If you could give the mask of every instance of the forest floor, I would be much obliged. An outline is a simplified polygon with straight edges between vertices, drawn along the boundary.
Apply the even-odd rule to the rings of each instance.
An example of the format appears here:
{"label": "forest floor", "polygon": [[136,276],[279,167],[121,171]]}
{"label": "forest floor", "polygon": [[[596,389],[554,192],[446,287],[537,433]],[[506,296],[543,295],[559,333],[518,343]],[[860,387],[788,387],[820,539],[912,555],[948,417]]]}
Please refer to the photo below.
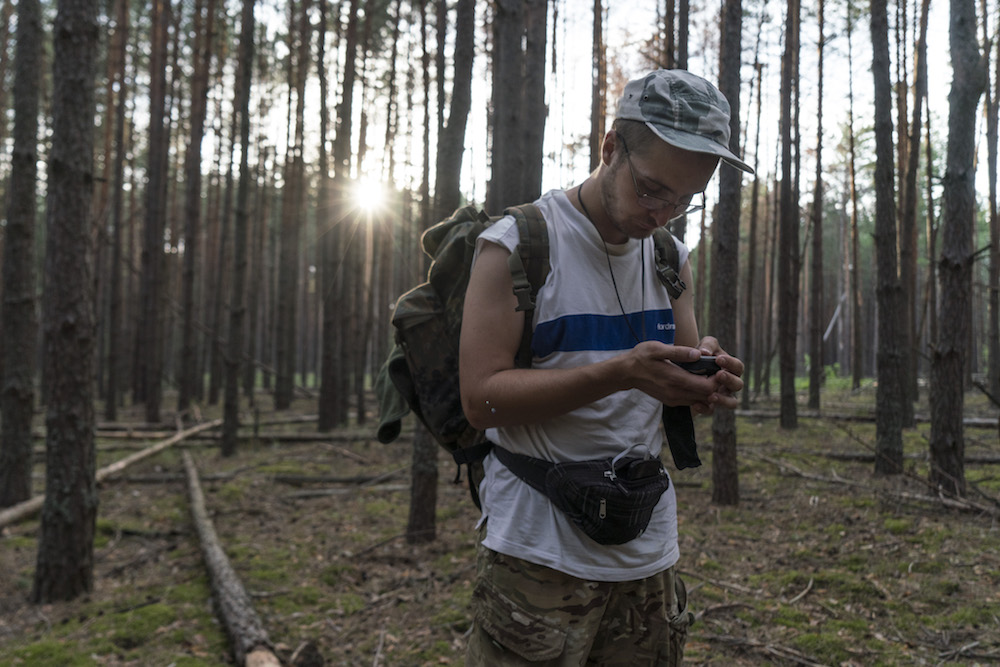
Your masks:
{"label": "forest floor", "polygon": [[[38,518],[12,525],[0,533],[0,665],[221,665],[233,663],[227,638],[213,611],[210,590],[189,512],[180,447],[194,456],[217,533],[283,661],[308,642],[328,665],[461,665],[470,624],[468,606],[473,586],[476,513],[464,485],[453,485],[454,465],[441,455],[436,541],[415,546],[406,542],[410,450],[408,440],[382,446],[364,429],[336,432],[327,439],[293,443],[274,435],[315,435],[315,423],[261,426],[262,438],[245,442],[235,457],[222,459],[211,440],[190,441],[135,465],[101,486],[92,593],[70,603],[28,604],[37,544]],[[704,467],[673,473],[679,504],[682,573],[697,620],[688,638],[686,660],[689,665],[966,665],[1000,663],[1000,466],[969,462],[966,469],[972,507],[947,507],[926,487],[929,426],[925,422],[904,432],[907,474],[893,478],[875,477],[872,462],[834,455],[872,455],[875,424],[830,418],[835,413],[870,414],[875,394],[870,390],[842,397],[824,396],[824,418],[801,416],[796,430],[781,430],[775,417],[738,416],[740,504],[728,508],[712,504],[710,420],[697,421]],[[1000,447],[996,427],[966,430],[967,457],[997,457]],[[106,448],[155,442],[99,439],[99,467],[124,457],[128,451]],[[998,412],[970,394],[968,412],[995,420]],[[297,476],[359,478],[349,482],[292,483]],[[43,482],[39,466],[34,488],[40,493]],[[314,402],[295,406],[306,415]]]}

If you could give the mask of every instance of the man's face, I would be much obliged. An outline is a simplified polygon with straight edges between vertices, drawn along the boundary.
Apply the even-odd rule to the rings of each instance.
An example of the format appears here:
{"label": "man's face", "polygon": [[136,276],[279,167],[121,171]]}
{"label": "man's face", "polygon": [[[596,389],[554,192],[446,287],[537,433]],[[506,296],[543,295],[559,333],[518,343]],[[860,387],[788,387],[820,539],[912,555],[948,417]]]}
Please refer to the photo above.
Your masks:
{"label": "man's face", "polygon": [[627,238],[647,238],[657,228],[682,215],[692,204],[696,205],[702,202],[701,196],[715,171],[719,160],[716,156],[686,151],[659,140],[641,150],[630,150],[617,132],[611,132],[605,143],[605,158],[609,164],[602,188],[603,203],[613,228],[619,233],[605,239],[614,242],[623,242]]}

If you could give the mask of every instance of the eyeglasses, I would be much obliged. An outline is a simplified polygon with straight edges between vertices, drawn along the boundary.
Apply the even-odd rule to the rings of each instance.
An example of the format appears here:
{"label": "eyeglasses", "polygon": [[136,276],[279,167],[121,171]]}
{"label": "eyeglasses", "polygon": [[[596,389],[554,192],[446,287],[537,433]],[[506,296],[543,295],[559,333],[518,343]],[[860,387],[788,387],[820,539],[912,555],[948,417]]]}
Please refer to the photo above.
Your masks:
{"label": "eyeglasses", "polygon": [[[705,196],[703,191],[689,197],[687,202],[675,202],[663,197],[643,192],[640,188],[637,181],[634,168],[626,142],[621,133],[616,133],[622,143],[638,202],[643,207],[649,210],[661,210],[669,206],[675,209],[675,214],[667,220],[672,221],[701,210],[705,208]],[[689,202],[696,196],[700,196],[701,203],[696,205]]]}

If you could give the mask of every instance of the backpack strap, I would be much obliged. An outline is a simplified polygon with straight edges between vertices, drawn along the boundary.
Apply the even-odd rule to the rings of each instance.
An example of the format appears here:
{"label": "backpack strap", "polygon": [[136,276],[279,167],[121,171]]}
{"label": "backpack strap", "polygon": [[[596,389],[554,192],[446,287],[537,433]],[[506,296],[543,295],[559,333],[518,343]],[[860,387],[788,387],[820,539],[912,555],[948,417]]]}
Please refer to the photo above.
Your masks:
{"label": "backpack strap", "polygon": [[670,232],[664,228],[658,228],[653,235],[657,275],[662,284],[666,287],[671,299],[678,299],[685,289],[686,285],[680,277],[679,255],[674,238]]}
{"label": "backpack strap", "polygon": [[[661,417],[668,445],[677,469],[699,467],[702,463],[698,455],[692,414],[688,406],[664,406]],[[679,255],[674,237],[664,228],[658,228],[653,235],[657,276],[666,288],[672,300],[677,299],[687,287],[679,275]]]}
{"label": "backpack strap", "polygon": [[524,328],[519,349],[515,359],[518,367],[526,368],[530,366],[531,358],[532,318],[537,292],[544,283],[550,270],[549,257],[549,242],[545,220],[537,206],[533,204],[527,204],[507,208],[504,213],[515,218],[520,238],[517,252],[512,252],[508,259],[508,265],[513,281],[513,290],[518,302],[516,310],[524,313]]}

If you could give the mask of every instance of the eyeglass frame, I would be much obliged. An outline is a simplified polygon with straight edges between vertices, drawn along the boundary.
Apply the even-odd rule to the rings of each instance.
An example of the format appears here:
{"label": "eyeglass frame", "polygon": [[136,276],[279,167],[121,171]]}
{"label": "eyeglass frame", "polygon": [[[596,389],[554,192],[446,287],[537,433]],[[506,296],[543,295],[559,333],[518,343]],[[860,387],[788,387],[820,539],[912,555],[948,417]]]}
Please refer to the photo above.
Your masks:
{"label": "eyeglass frame", "polygon": [[635,192],[639,205],[648,210],[661,210],[667,206],[661,205],[648,205],[655,201],[671,206],[676,210],[685,207],[682,211],[669,218],[668,223],[705,208],[705,191],[694,193],[691,198],[700,195],[702,200],[701,204],[681,204],[662,197],[642,192],[639,188],[629,150],[624,137],[620,132],[616,132],[624,150]]}

